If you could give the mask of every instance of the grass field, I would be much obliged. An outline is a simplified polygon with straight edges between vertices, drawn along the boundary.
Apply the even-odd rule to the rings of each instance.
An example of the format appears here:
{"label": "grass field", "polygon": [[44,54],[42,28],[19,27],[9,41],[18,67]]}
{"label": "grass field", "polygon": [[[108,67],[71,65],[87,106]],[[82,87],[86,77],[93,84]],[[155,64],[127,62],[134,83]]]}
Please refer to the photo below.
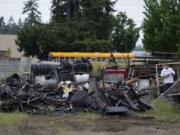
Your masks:
{"label": "grass field", "polygon": [[165,121],[180,122],[180,106],[176,105],[173,105],[175,104],[169,102],[162,99],[159,100],[153,104],[154,108],[153,110],[146,112],[146,114],[154,117],[155,119]]}
{"label": "grass field", "polygon": [[27,114],[19,113],[0,113],[0,125],[10,125],[19,124],[29,116]]}

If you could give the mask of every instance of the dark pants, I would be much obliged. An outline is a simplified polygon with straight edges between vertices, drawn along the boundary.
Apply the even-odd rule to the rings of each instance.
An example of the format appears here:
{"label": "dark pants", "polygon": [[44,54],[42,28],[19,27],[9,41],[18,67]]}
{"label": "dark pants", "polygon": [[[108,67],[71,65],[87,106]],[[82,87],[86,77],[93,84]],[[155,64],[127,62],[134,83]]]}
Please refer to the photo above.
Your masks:
{"label": "dark pants", "polygon": [[164,86],[160,88],[160,93],[163,93],[170,88],[173,84],[174,83],[167,83],[163,85]]}

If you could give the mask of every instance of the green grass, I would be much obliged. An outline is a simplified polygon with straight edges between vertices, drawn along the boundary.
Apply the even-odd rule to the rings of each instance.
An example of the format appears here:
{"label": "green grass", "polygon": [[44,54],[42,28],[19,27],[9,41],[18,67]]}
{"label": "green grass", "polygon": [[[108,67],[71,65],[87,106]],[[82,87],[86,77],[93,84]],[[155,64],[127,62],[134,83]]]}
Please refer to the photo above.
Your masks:
{"label": "green grass", "polygon": [[173,106],[175,105],[171,103],[162,99],[159,100],[152,105],[154,105],[154,109],[150,111],[146,112],[146,116],[147,115],[151,116],[158,120],[164,121],[179,122],[180,122],[180,106]]}
{"label": "green grass", "polygon": [[101,63],[96,62],[92,62],[93,68],[93,74],[96,75],[97,75],[97,70],[101,69],[102,68],[100,64]]}
{"label": "green grass", "polygon": [[70,133],[67,129],[63,128],[61,128],[58,130],[58,134],[61,135],[70,135]]}
{"label": "green grass", "polygon": [[26,119],[28,115],[20,113],[0,113],[0,125],[10,125],[19,124],[24,120]]}
{"label": "green grass", "polygon": [[95,119],[100,118],[101,115],[99,113],[91,112],[84,112],[86,113],[81,113],[75,116],[80,118],[83,119]]}

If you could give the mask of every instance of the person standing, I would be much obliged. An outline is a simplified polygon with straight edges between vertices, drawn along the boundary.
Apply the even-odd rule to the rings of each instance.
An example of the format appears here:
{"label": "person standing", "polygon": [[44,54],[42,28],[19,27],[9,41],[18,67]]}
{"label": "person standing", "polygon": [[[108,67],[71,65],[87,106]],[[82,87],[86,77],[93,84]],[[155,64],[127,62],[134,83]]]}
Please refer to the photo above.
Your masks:
{"label": "person standing", "polygon": [[164,92],[171,87],[174,82],[175,71],[171,68],[170,68],[168,64],[163,64],[163,68],[161,72],[161,75],[160,75],[163,79],[163,92]]}

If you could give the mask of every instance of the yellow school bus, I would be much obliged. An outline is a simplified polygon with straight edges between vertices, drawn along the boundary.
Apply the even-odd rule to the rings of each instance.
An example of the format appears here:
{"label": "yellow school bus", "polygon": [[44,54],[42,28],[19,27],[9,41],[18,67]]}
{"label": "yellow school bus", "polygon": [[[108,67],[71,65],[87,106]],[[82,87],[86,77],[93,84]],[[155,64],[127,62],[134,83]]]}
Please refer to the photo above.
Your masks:
{"label": "yellow school bus", "polygon": [[[111,53],[97,52],[50,52],[49,55],[50,57],[57,58],[101,58],[99,59],[104,58],[110,58],[112,54]],[[120,59],[127,58],[131,59],[135,57],[135,54],[133,53],[113,53],[114,58]]]}
{"label": "yellow school bus", "polygon": [[[66,60],[70,59],[73,60],[71,59],[77,60],[83,58],[87,58],[92,60],[92,62],[98,62],[102,63],[99,65],[103,66],[111,63],[109,63],[109,58],[111,58],[112,53],[98,52],[50,52],[49,55],[50,58],[57,62],[60,62],[62,60]],[[133,53],[119,53],[115,52],[117,53],[113,53],[113,57],[115,58],[118,65],[121,65],[121,67],[124,66],[122,67],[127,67],[135,57],[135,54]]]}

